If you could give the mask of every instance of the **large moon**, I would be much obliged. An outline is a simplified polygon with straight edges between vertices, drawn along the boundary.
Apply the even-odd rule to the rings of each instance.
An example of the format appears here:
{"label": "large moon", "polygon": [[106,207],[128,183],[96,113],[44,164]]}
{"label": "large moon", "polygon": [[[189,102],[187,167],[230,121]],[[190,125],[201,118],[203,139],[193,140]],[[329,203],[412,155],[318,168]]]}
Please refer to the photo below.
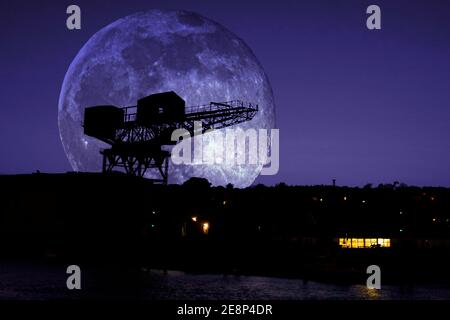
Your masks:
{"label": "large moon", "polygon": [[[242,128],[269,129],[275,128],[275,110],[273,94],[269,81],[262,67],[249,47],[241,39],[219,24],[194,13],[183,11],[167,11],[154,10],[128,16],[111,23],[92,36],[75,57],[65,76],[60,94],[58,120],[61,139],[65,152],[74,171],[95,172],[101,171],[102,157],[98,151],[109,146],[83,134],[82,124],[85,107],[96,105],[107,105],[126,106],[135,105],[138,99],[153,93],[168,91],[174,91],[186,101],[187,106],[203,105],[213,101],[228,101],[236,99],[258,104],[259,110],[253,120],[234,126]],[[262,169],[262,165],[242,164],[215,164],[175,165],[171,162],[169,172],[169,183],[181,183],[193,176],[206,178],[214,185],[225,185],[230,183],[238,187],[246,187],[252,184]],[[215,148],[213,140],[207,134],[204,146],[206,153]]]}

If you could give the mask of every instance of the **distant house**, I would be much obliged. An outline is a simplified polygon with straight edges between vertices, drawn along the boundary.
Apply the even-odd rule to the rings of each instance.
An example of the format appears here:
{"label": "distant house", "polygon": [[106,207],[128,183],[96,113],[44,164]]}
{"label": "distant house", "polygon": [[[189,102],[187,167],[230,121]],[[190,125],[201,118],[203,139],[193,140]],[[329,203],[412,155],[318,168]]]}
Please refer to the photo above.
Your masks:
{"label": "distant house", "polygon": [[391,237],[383,236],[385,237],[363,236],[341,236],[334,239],[341,249],[359,249],[382,248],[401,248],[407,247],[420,250],[435,249],[450,249],[450,239],[446,239],[429,237],[409,237],[405,238],[397,237]]}
{"label": "distant house", "polygon": [[391,248],[391,238],[364,237],[356,238],[343,237],[335,238],[340,247],[344,249],[354,249],[375,248]]}

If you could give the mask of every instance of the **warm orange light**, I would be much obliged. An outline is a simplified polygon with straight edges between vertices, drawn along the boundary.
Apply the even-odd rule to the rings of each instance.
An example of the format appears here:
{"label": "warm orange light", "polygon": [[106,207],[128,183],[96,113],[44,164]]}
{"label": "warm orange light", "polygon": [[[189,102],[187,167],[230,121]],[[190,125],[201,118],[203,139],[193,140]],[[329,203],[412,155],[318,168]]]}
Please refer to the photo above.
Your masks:
{"label": "warm orange light", "polygon": [[204,234],[208,234],[209,230],[209,224],[210,223],[206,222],[205,223],[204,222],[202,226],[203,232]]}
{"label": "warm orange light", "polygon": [[197,217],[195,216],[191,218],[193,220],[191,221],[197,222]]}

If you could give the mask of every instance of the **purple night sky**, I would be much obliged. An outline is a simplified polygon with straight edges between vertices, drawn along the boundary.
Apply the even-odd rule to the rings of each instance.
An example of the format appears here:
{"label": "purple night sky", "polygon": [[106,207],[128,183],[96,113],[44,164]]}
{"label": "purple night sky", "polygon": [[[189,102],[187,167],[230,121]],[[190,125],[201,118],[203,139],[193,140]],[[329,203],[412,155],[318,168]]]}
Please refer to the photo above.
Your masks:
{"label": "purple night sky", "polygon": [[[335,177],[338,185],[357,185],[402,182],[412,185],[450,185],[450,1],[351,1],[284,0],[276,1],[163,0],[91,1],[4,1],[0,3],[1,68],[0,123],[0,173],[63,172],[71,170],[60,141],[57,120],[57,107],[62,81],[70,63],[84,43],[98,30],[116,19],[139,11],[157,8],[180,9],[196,12],[220,23],[240,37],[250,46],[263,66],[272,84],[277,110],[277,125],[280,130],[280,170],[278,175],[260,177],[255,183],[328,184]],[[66,30],[66,7],[71,4],[80,5],[82,12],[82,31]],[[382,30],[370,31],[366,28],[366,7],[371,4],[380,5],[382,12]]]}

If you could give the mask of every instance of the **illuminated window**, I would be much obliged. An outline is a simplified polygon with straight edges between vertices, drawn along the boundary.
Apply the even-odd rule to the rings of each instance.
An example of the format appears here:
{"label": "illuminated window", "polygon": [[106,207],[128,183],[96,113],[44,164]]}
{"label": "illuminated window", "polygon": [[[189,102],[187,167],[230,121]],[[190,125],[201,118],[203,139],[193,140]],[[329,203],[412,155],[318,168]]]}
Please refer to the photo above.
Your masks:
{"label": "illuminated window", "polygon": [[364,248],[364,239],[358,239],[357,243],[357,247],[360,248]]}
{"label": "illuminated window", "polygon": [[340,238],[339,241],[339,245],[344,248],[351,248],[351,240],[349,239],[344,238]]}
{"label": "illuminated window", "polygon": [[379,239],[379,243],[381,247],[390,247],[390,239]]}
{"label": "illuminated window", "polygon": [[390,239],[380,238],[353,238],[349,239],[345,238],[339,238],[339,245],[343,248],[364,248],[385,247],[390,247],[391,245],[391,241]]}
{"label": "illuminated window", "polygon": [[366,239],[366,247],[373,247],[377,246],[378,241],[377,240],[376,238],[372,238],[370,239]]}

